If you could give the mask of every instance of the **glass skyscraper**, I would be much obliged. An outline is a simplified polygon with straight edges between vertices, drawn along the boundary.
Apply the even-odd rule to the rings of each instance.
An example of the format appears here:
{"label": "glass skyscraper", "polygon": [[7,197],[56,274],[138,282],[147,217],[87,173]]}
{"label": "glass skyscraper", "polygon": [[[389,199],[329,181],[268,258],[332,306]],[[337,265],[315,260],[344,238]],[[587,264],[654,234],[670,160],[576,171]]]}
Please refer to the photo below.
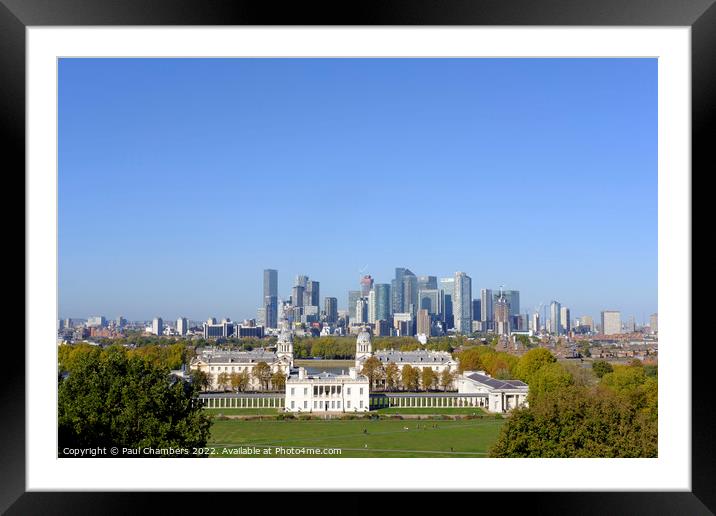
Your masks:
{"label": "glass skyscraper", "polygon": [[472,298],[471,279],[465,272],[455,272],[455,286],[453,304],[455,327],[456,332],[463,334],[470,334],[472,331]]}

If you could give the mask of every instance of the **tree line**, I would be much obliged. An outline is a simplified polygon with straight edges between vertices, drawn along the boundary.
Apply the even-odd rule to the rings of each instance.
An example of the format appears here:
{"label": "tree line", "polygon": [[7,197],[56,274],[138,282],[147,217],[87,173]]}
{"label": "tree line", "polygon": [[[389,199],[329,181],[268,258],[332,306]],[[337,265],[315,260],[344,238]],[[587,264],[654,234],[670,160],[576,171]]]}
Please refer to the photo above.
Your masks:
{"label": "tree line", "polygon": [[657,457],[658,448],[658,366],[634,360],[627,365],[613,365],[604,361],[595,361],[590,369],[558,363],[548,350],[539,348],[530,351],[523,356],[514,371],[517,377],[529,384],[528,406],[514,410],[489,453],[494,457]]}

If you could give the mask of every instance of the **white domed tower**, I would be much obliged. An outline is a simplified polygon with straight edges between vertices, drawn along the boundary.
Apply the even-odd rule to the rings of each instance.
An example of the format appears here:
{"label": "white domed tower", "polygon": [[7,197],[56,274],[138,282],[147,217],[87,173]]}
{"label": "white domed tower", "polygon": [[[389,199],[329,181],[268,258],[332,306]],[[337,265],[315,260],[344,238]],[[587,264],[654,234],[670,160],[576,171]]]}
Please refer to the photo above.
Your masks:
{"label": "white domed tower", "polygon": [[280,332],[277,342],[277,356],[280,361],[289,363],[289,367],[293,367],[293,335],[291,331],[285,329]]}
{"label": "white domed tower", "polygon": [[369,332],[364,329],[358,334],[356,344],[356,368],[362,368],[362,363],[368,358],[372,356],[372,347],[371,336]]}

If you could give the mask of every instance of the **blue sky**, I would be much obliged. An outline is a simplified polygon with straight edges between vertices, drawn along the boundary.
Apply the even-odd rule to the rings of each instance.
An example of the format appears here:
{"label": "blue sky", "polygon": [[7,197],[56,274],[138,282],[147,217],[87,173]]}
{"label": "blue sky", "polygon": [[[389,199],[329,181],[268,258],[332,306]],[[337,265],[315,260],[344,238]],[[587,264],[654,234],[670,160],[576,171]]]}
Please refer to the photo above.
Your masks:
{"label": "blue sky", "polygon": [[347,290],[356,288],[362,267],[378,281],[389,283],[397,266],[407,267],[419,275],[448,276],[463,270],[473,278],[473,298],[484,288],[520,289],[522,312],[554,299],[571,308],[572,317],[615,308],[640,320],[657,310],[657,61],[653,59],[61,59],[59,66],[59,296],[61,317],[124,316],[131,320],[153,318],[254,317],[261,300],[263,268],[279,269],[279,295],[286,297],[297,273],[321,282],[321,297],[338,297],[341,310],[347,306]]}

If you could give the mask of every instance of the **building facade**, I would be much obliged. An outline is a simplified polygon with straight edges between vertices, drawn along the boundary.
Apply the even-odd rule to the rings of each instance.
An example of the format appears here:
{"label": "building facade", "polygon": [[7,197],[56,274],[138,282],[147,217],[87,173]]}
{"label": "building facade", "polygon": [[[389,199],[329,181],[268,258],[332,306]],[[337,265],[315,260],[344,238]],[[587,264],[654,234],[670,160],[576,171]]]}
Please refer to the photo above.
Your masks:
{"label": "building facade", "polygon": [[455,325],[455,332],[463,334],[470,334],[472,330],[472,290],[471,279],[465,272],[456,272],[455,277],[455,288],[453,302],[453,306]]}

